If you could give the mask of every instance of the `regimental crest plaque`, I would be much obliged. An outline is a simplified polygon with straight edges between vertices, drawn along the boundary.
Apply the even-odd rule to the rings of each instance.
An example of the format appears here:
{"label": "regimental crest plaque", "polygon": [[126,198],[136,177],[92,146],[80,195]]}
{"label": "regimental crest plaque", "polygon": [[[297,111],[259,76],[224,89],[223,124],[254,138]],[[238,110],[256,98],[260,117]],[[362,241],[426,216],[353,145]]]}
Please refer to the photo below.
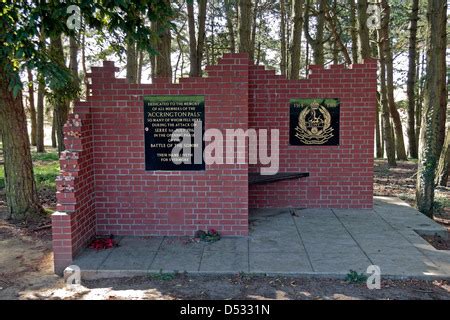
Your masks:
{"label": "regimental crest plaque", "polygon": [[319,98],[315,99],[290,99],[290,128],[289,133],[290,137],[290,145],[309,145],[324,146],[339,145],[339,127],[340,105],[339,99],[330,99]]}

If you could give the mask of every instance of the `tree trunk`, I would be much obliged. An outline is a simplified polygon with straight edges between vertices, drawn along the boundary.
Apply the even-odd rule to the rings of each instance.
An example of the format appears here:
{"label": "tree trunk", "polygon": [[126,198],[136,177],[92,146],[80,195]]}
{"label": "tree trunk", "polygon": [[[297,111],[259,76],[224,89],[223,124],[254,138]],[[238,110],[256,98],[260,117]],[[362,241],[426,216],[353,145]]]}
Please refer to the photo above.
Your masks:
{"label": "tree trunk", "polygon": [[358,62],[358,34],[356,18],[356,5],[355,0],[347,0],[349,1],[350,13],[351,36],[352,42],[352,61],[354,64]]}
{"label": "tree trunk", "polygon": [[239,10],[240,14],[239,23],[239,52],[243,52],[251,54],[251,32],[252,10],[252,2],[248,0],[239,0]]}
{"label": "tree trunk", "polygon": [[126,73],[126,79],[129,81],[127,82],[133,84],[137,83],[137,60],[136,43],[129,37],[128,36],[126,40],[127,44],[127,52]]}
{"label": "tree trunk", "polygon": [[367,17],[368,1],[366,0],[357,0],[358,25],[358,46],[359,50],[358,57],[360,63],[364,59],[370,58],[369,31],[367,26],[367,22],[368,16]]}
{"label": "tree trunk", "polygon": [[307,0],[306,4],[305,13],[305,19],[304,26],[305,36],[307,39],[313,50],[313,57],[315,65],[324,65],[325,61],[324,52],[324,44],[325,42],[323,38],[324,32],[325,20],[326,0],[320,0],[319,5],[317,18],[316,33],[315,31],[316,36],[314,40],[310,34],[309,29],[309,13],[311,9],[310,6],[310,0]]}
{"label": "tree trunk", "polygon": [[[137,76],[137,83],[140,84],[142,83],[142,75],[144,60],[144,54],[145,54],[143,50],[138,50],[138,59]],[[180,54],[184,54],[183,53],[180,49]]]}
{"label": "tree trunk", "polygon": [[393,59],[389,35],[390,7],[386,0],[382,0],[381,3],[384,14],[382,18],[382,25],[381,29],[382,35],[383,53],[386,65],[386,85],[389,108],[394,124],[397,158],[399,160],[407,160],[407,157],[405,149],[401,119],[395,103],[394,93],[393,64]]}
{"label": "tree trunk", "polygon": [[381,108],[381,96],[379,92],[377,92],[377,100],[378,102],[376,108],[376,115],[375,124],[376,130],[375,128],[376,148],[376,158],[383,158],[383,150],[381,133],[380,122],[380,118],[379,111]]}
{"label": "tree trunk", "polygon": [[[426,60],[425,62],[426,56],[426,51],[424,50],[422,54],[421,65],[420,69],[419,88],[418,101],[416,104],[415,116],[416,122],[416,126],[415,130],[416,136],[416,143],[417,149],[418,151],[419,140],[421,128],[422,116],[422,112],[424,96],[425,78]],[[430,46],[427,42],[426,47]]]}
{"label": "tree trunk", "polygon": [[3,151],[4,161],[6,201],[8,206],[9,217],[14,219],[21,220],[32,218],[42,212],[37,193],[33,173],[33,168],[28,135],[26,121],[26,116],[24,111],[21,92],[15,98],[12,92],[8,90],[8,79],[6,74],[0,68],[0,126],[2,130]]}
{"label": "tree trunk", "polygon": [[[69,101],[64,97],[59,97],[59,96],[55,98],[54,104],[56,128],[56,135],[58,146],[58,152],[60,153],[65,150],[64,139],[64,133],[63,129],[66,122],[67,122],[70,106]],[[52,36],[50,44],[50,52],[53,58],[57,61],[64,61],[64,55],[61,35],[57,36]]]}
{"label": "tree trunk", "polygon": [[89,95],[89,81],[86,75],[87,75],[86,61],[85,48],[85,32],[82,32],[81,39],[81,59],[82,69],[84,76],[83,78],[84,82],[85,89],[86,95],[86,100]]}
{"label": "tree trunk", "polygon": [[290,75],[290,79],[299,79],[300,68],[301,50],[301,38],[303,22],[303,8],[304,0],[293,0],[293,22],[292,37],[291,41],[292,41],[290,49],[291,56]]}
{"label": "tree trunk", "polygon": [[253,14],[252,19],[251,44],[250,59],[253,60],[254,60],[255,54],[256,42],[257,22],[258,13],[259,7],[259,0],[254,0],[254,6],[252,16]]}
{"label": "tree trunk", "polygon": [[234,53],[236,50],[235,30],[234,27],[234,16],[232,8],[232,3],[231,5],[232,0],[225,0],[226,20],[227,24],[228,34],[230,38],[230,52]]}
{"label": "tree trunk", "polygon": [[[37,77],[38,83],[37,106],[37,113],[36,138],[36,147],[38,153],[45,153],[44,140],[44,108],[45,88],[45,83],[44,76],[38,72]],[[40,50],[45,51],[46,49],[46,45],[45,41],[46,37],[41,29],[39,44]]]}
{"label": "tree trunk", "polygon": [[419,153],[416,195],[417,206],[420,211],[430,217],[434,216],[433,215],[434,193],[436,168],[440,153],[440,125],[442,121],[442,95],[445,91],[446,82],[441,70],[446,58],[446,48],[447,36],[446,32],[447,22],[447,2],[440,0],[430,0],[428,3],[428,11],[427,13],[429,46],[427,53],[427,60],[426,79],[423,112],[419,146]]}
{"label": "tree trunk", "polygon": [[196,37],[195,30],[195,23],[193,2],[188,2],[187,5],[188,17],[189,37],[190,59],[190,77],[198,77],[202,75],[201,64],[203,58],[205,38],[206,18],[207,0],[198,0],[198,33]]}
{"label": "tree trunk", "polygon": [[[169,22],[168,20],[164,25],[155,24],[155,28],[158,34],[157,45],[157,49],[158,53],[155,60],[155,70],[154,77],[162,77],[172,79],[171,52],[171,32]],[[164,0],[167,5],[170,5],[170,1]]]}
{"label": "tree trunk", "polygon": [[[72,36],[70,37],[69,38],[70,47],[69,58],[69,68],[73,74],[75,85],[80,88],[80,81],[78,71],[78,52],[79,48],[77,40],[76,38]],[[70,108],[74,108],[75,99],[71,101],[71,104]]]}
{"label": "tree trunk", "polygon": [[54,110],[53,109],[52,116],[52,121],[51,134],[51,138],[52,148],[57,148],[56,130],[56,119]]}
{"label": "tree trunk", "polygon": [[[150,54],[149,58],[150,58],[151,75],[152,81],[156,76],[156,55],[158,54]],[[156,22],[152,22],[151,25],[152,32],[157,33],[157,29],[158,27]],[[158,46],[158,40],[154,41],[153,42],[153,46],[156,47]]]}
{"label": "tree trunk", "polygon": [[390,114],[388,102],[386,83],[386,70],[385,59],[383,53],[383,42],[384,42],[381,30],[378,30],[378,41],[380,62],[380,66],[381,104],[382,108],[383,128],[383,139],[389,166],[396,166],[395,149],[395,144],[390,123]]}
{"label": "tree trunk", "polygon": [[[286,41],[287,49],[288,51],[289,49],[289,45],[291,41],[292,19],[290,18],[292,10],[291,11],[292,5],[292,1],[287,1],[286,4],[287,4],[286,9]],[[291,59],[291,55],[287,51],[286,54],[286,74],[287,78],[290,78],[290,67],[289,69]]]}
{"label": "tree trunk", "polygon": [[38,153],[45,153],[44,140],[44,106],[45,86],[45,82],[42,75],[38,74],[38,83],[37,106],[37,113],[36,136],[36,144]]}
{"label": "tree trunk", "polygon": [[285,0],[281,0],[280,3],[280,14],[281,18],[280,27],[280,32],[281,56],[281,60],[280,67],[281,75],[286,75],[287,65],[286,55],[287,55],[286,33],[286,13]]}
{"label": "tree trunk", "polygon": [[193,1],[188,1],[187,4],[188,19],[189,39],[190,67],[190,71],[189,76],[194,77],[199,77],[197,63],[198,62],[197,55],[197,47],[195,22],[194,13],[194,5]]}
{"label": "tree trunk", "polygon": [[448,124],[446,137],[439,161],[438,167],[436,173],[436,178],[435,182],[437,186],[439,186],[446,187],[448,183],[448,180],[450,168],[450,124]]}
{"label": "tree trunk", "polygon": [[[383,127],[384,129],[384,120],[382,116],[380,118],[380,127],[381,145],[381,150],[382,158],[384,158],[385,143],[383,142],[385,141],[384,132]],[[380,105],[381,107],[381,104]]]}
{"label": "tree trunk", "polygon": [[407,81],[407,87],[408,105],[407,109],[408,119],[407,125],[408,145],[409,156],[412,158],[417,159],[417,148],[415,126],[415,106],[416,98],[415,94],[416,80],[417,45],[417,29],[419,9],[419,0],[413,0],[412,10],[410,20],[409,56],[409,63]]}
{"label": "tree trunk", "polygon": [[261,41],[258,41],[258,44],[256,50],[256,59],[255,64],[258,65],[259,65],[261,56]]}
{"label": "tree trunk", "polygon": [[[341,51],[344,57],[345,61],[346,64],[350,65],[352,62],[351,58],[345,45],[344,44],[340,34],[338,30],[338,22],[336,13],[336,2],[334,2],[334,6],[333,10],[329,10],[328,7],[325,11],[325,18],[328,22],[329,27],[334,39],[333,43],[334,47],[334,53],[332,53],[336,56],[339,49]],[[334,57],[334,61],[337,62],[338,58]]]}
{"label": "tree trunk", "polygon": [[30,109],[31,131],[30,136],[31,134],[31,145],[36,146],[36,125],[37,127],[36,110],[34,96],[34,81],[32,71],[30,68],[27,68],[28,79],[29,99]]}

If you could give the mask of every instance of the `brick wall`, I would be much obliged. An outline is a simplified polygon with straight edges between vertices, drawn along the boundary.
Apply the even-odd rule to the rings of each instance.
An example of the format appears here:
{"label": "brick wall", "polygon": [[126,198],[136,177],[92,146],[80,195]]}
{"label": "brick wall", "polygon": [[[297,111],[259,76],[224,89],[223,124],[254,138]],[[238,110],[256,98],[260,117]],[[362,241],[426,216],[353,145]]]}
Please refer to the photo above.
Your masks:
{"label": "brick wall", "polygon": [[92,123],[89,109],[79,103],[75,114],[71,114],[67,123],[64,128],[66,151],[62,152],[60,159],[61,172],[56,181],[57,191],[57,212],[52,217],[53,246],[55,265],[55,271],[60,272],[72,261],[72,257],[76,255],[95,234],[94,187],[93,157],[92,148]]}
{"label": "brick wall", "polygon": [[66,127],[67,151],[61,157],[61,174],[58,178],[58,212],[53,215],[53,243],[55,254],[55,270],[61,271],[94,235],[192,235],[199,229],[215,228],[225,235],[245,236],[248,232],[248,164],[207,165],[206,171],[145,171],[143,117],[144,95],[205,95],[205,128],[230,129],[247,129],[248,81],[248,58],[244,55],[225,55],[217,65],[207,68],[208,78],[182,78],[179,84],[171,84],[169,79],[156,79],[153,84],[128,84],[125,79],[117,79],[114,74],[117,70],[112,62],[104,62],[103,67],[92,67],[91,80],[91,94],[86,102],[77,102],[74,112],[81,124],[75,122],[73,114]]}
{"label": "brick wall", "polygon": [[[346,68],[342,65],[332,65],[330,69],[325,69],[321,66],[311,66],[308,80],[288,80],[272,71],[266,70],[261,66],[251,65],[249,71],[249,128],[280,129],[280,172],[310,172],[310,177],[297,180],[291,180],[268,184],[251,186],[249,190],[249,204],[250,208],[271,207],[320,207],[343,208],[373,208],[373,155],[377,76],[377,60],[368,60],[363,64],[356,64]],[[340,146],[289,146],[289,100],[293,98],[339,98],[341,103],[340,124]],[[249,165],[250,172],[258,171],[258,165]]]}
{"label": "brick wall", "polygon": [[[153,84],[128,84],[125,79],[115,78],[116,68],[112,62],[104,62],[103,67],[92,67],[90,95],[87,102],[78,102],[65,128],[66,151],[61,154],[61,173],[57,180],[58,212],[53,215],[53,245],[55,257],[55,271],[61,272],[94,235],[193,235],[196,230],[214,228],[224,235],[244,236],[248,234],[248,207],[303,207],[372,208],[373,132],[376,100],[376,60],[346,69],[342,66],[334,66],[329,70],[313,66],[308,80],[288,80],[249,62],[244,54],[230,54],[224,56],[217,65],[207,67],[207,78],[182,78],[179,84],[171,84],[169,79],[156,79]],[[205,171],[145,171],[143,117],[143,100],[145,95],[205,95],[205,129],[214,128],[223,132],[227,129],[280,129],[280,172],[310,172],[309,178],[248,187],[248,171],[258,171],[258,165],[236,164],[207,165]],[[289,102],[290,98],[339,98],[341,102],[340,129],[340,146],[311,147],[289,146]],[[234,155],[241,159],[246,157],[245,150],[237,150]]]}

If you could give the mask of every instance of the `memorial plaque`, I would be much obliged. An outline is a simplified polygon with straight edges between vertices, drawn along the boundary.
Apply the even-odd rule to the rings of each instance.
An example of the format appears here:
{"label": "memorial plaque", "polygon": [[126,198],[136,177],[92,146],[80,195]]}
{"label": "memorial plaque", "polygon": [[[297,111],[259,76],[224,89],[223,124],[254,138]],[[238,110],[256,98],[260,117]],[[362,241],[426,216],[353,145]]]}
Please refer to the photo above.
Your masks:
{"label": "memorial plaque", "polygon": [[[205,164],[203,158],[204,145],[203,141],[205,112],[204,114],[204,96],[179,95],[173,96],[144,96],[145,165],[146,170],[154,170],[159,171],[168,170],[172,171],[179,170],[205,170]],[[178,129],[184,130],[185,133],[177,139],[172,139],[172,133]],[[173,148],[178,146],[178,150],[182,147],[185,149],[178,151]]]}
{"label": "memorial plaque", "polygon": [[326,146],[339,145],[339,127],[340,105],[339,99],[327,99],[320,98],[316,99],[290,99],[290,128],[289,133],[290,145],[295,145],[299,146],[304,145]]}

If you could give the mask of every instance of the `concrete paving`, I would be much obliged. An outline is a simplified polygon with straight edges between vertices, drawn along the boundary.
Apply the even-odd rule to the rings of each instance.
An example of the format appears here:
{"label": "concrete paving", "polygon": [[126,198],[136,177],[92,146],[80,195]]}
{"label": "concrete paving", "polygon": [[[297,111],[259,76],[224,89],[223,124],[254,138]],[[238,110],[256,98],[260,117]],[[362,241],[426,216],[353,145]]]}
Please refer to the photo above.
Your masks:
{"label": "concrete paving", "polygon": [[187,272],[193,274],[234,274],[239,272],[254,274],[319,276],[342,278],[351,270],[365,273],[369,265],[376,265],[380,267],[382,277],[397,278],[450,278],[450,251],[436,250],[417,233],[447,235],[444,228],[397,198],[375,197],[374,210],[312,209],[266,209],[252,210],[250,217],[250,236],[245,238],[225,237],[214,243],[196,242],[187,237],[128,237],[118,238],[119,247],[102,251],[86,249],[72,262],[81,268],[83,278],[97,278],[119,276],[143,275],[162,272]]}

